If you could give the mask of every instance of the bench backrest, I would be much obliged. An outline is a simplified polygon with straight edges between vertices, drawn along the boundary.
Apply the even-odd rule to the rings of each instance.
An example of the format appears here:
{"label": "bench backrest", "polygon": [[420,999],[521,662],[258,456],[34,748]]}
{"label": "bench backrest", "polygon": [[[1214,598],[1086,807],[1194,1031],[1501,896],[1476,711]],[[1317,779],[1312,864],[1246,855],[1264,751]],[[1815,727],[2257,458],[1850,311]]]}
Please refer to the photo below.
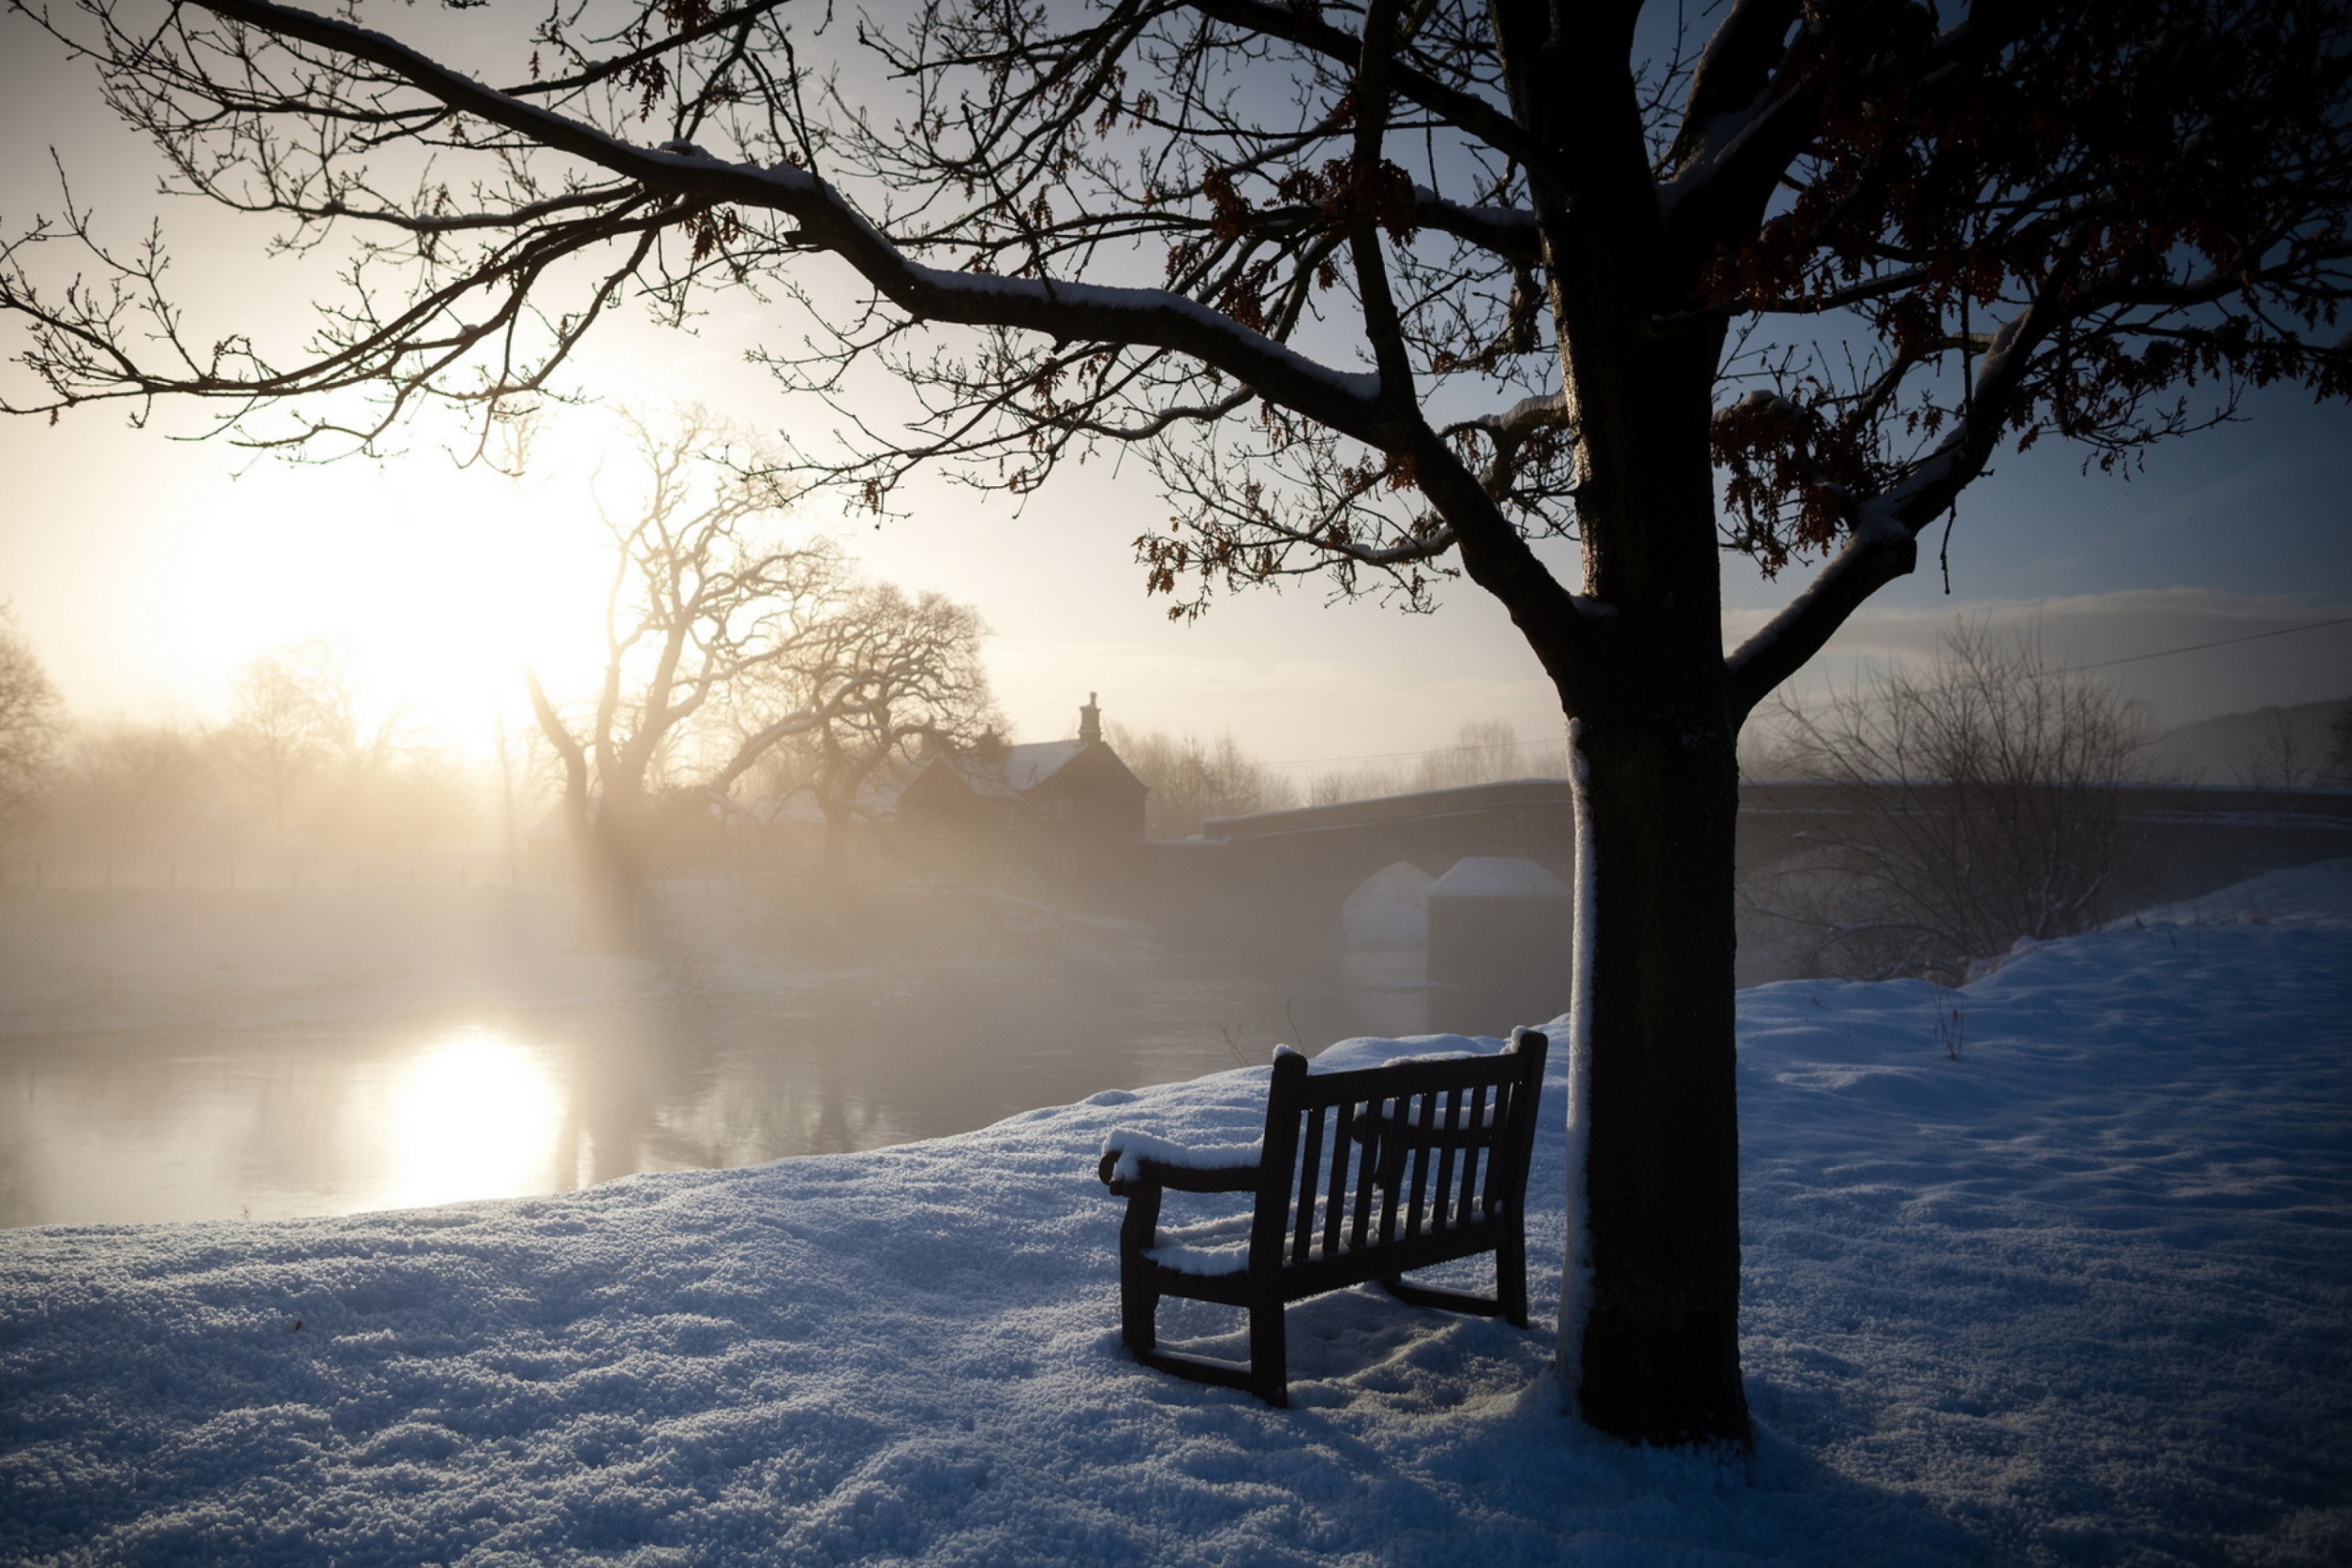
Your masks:
{"label": "bench backrest", "polygon": [[1346,1258],[1389,1247],[1402,1254],[1425,1252],[1439,1235],[1494,1218],[1519,1222],[1548,1043],[1542,1033],[1522,1029],[1501,1054],[1423,1058],[1351,1071],[1309,1073],[1305,1057],[1286,1053],[1276,1060],[1269,1093],[1250,1257],[1251,1269],[1336,1267]]}

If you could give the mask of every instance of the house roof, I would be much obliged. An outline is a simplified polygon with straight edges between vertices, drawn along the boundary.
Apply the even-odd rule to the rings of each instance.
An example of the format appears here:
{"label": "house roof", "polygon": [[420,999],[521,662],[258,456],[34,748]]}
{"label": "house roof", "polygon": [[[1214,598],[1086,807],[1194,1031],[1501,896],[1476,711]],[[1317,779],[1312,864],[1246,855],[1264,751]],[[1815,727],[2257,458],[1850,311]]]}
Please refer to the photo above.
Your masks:
{"label": "house roof", "polygon": [[1007,747],[1001,763],[1006,784],[1016,793],[1024,793],[1042,783],[1087,750],[1089,742],[1078,739],[1056,742],[1017,744]]}
{"label": "house roof", "polygon": [[934,768],[941,769],[977,797],[1010,800],[1021,799],[1088,752],[1102,752],[1118,773],[1133,778],[1104,743],[1077,739],[1003,746],[991,758],[962,751],[929,757],[896,781],[890,794],[900,799]]}
{"label": "house roof", "polygon": [[935,766],[949,769],[972,794],[988,798],[1017,799],[1054,774],[1086,750],[1087,742],[1073,740],[1009,745],[989,759],[963,751],[928,759],[916,768],[907,784]]}

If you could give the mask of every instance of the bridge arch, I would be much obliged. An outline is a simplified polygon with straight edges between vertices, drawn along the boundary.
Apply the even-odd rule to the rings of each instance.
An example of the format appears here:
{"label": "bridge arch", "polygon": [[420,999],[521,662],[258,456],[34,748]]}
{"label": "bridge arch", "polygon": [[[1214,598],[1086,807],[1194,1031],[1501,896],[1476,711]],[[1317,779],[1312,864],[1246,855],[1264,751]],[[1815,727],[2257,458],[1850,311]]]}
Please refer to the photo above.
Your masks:
{"label": "bridge arch", "polygon": [[1566,881],[1574,878],[1571,788],[1566,780],[1538,778],[1211,820],[1197,838],[1148,847],[1145,884],[1156,918],[1183,940],[1219,945],[1244,944],[1338,953],[1345,942],[1348,902],[1370,879],[1402,863],[1433,881],[1467,856],[1497,856],[1533,859]]}
{"label": "bridge arch", "polygon": [[1343,947],[1351,952],[1394,950],[1426,947],[1428,934],[1428,896],[1437,879],[1409,859],[1398,859],[1366,878],[1342,900],[1341,916]]}

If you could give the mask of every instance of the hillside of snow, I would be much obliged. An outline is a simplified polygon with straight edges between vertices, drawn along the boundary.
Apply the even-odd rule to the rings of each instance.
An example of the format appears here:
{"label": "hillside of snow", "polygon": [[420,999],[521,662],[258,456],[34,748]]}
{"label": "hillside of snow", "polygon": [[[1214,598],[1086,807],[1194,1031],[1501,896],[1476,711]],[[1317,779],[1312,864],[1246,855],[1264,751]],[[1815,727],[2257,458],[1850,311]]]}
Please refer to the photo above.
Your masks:
{"label": "hillside of snow", "polygon": [[[1746,1373],[1763,1436],[1753,1465],[1616,1447],[1561,1418],[1546,1368],[1563,1214],[1559,1079],[1551,1081],[1529,1196],[1536,1331],[1409,1308],[1367,1289],[1291,1308],[1291,1411],[1141,1370],[1116,1335],[1115,1205],[1091,1173],[1104,1133],[1128,1125],[1200,1143],[1247,1142],[1261,1116],[1263,1068],[1032,1112],[958,1138],[741,1170],[638,1176],[564,1195],[320,1220],[0,1232],[0,1561],[34,1563],[2338,1563],[2352,1559],[2352,862],[2332,862],[2016,954],[1965,989],[1791,982],[1741,995]],[[1237,1352],[1237,1314],[1170,1305],[1165,1331]],[[1323,1056],[1357,1066],[1433,1044],[1350,1040]]]}

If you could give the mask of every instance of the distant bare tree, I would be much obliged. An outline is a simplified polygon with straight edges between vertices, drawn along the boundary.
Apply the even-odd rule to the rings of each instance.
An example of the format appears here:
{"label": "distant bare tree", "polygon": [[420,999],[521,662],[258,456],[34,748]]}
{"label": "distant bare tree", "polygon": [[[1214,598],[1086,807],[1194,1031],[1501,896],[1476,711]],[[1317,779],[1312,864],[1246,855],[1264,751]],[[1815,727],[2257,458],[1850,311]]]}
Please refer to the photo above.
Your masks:
{"label": "distant bare tree", "polygon": [[2264,710],[2259,733],[2233,767],[2239,782],[2252,787],[2292,788],[2320,783],[2329,765],[2316,741],[2295,725],[2284,710],[2274,707]]}
{"label": "distant bare tree", "polygon": [[62,722],[60,700],[38,659],[16,627],[11,609],[0,605],[0,831],[18,826],[34,813],[53,771],[58,741]]}
{"label": "distant bare tree", "polygon": [[1843,786],[1850,807],[1813,834],[1819,852],[1783,872],[1763,911],[1811,928],[1822,969],[1864,979],[1916,973],[1955,984],[1971,959],[2002,953],[2021,937],[2048,939],[2087,929],[2105,917],[2129,846],[2123,790],[2152,733],[2141,711],[2109,685],[2049,667],[2032,637],[1999,638],[1984,626],[1962,627],[1947,638],[1945,657],[1924,675],[1900,671],[1811,707],[1783,700],[1778,710],[1798,776]]}
{"label": "distant bare tree", "polygon": [[219,756],[258,792],[268,814],[274,854],[282,860],[287,851],[288,827],[299,790],[329,763],[332,752],[320,728],[318,706],[289,654],[283,650],[257,655],[242,668],[234,690],[229,719],[213,736]]}
{"label": "distant bare tree", "polygon": [[452,761],[418,733],[406,709],[370,704],[348,649],[327,638],[310,638],[279,651],[304,704],[320,760],[309,785],[312,809],[311,831],[316,844],[343,851],[416,853],[463,822],[469,811]]}
{"label": "distant bare tree", "polygon": [[[533,712],[563,772],[562,804],[581,889],[581,941],[594,949],[621,950],[635,942],[636,910],[667,795],[692,789],[721,795],[777,743],[872,699],[872,683],[846,677],[813,694],[788,679],[766,680],[797,660],[821,655],[829,621],[853,595],[849,566],[830,543],[778,544],[767,530],[791,499],[766,464],[734,462],[709,418],[690,413],[664,433],[633,422],[646,487],[627,522],[606,519],[617,555],[604,608],[605,665],[594,698],[569,713],[550,698],[534,672],[528,679]],[[759,691],[803,697],[781,710],[747,711]],[[692,738],[712,752],[705,765],[688,767],[677,753]],[[719,721],[732,700],[736,732],[722,736]]]}
{"label": "distant bare tree", "polygon": [[999,721],[980,653],[986,628],[976,610],[934,592],[910,595],[892,584],[867,584],[854,588],[819,621],[803,648],[747,685],[753,700],[746,732],[771,721],[775,711],[800,710],[821,716],[814,725],[784,743],[791,749],[778,773],[810,794],[824,818],[824,866],[831,878],[842,874],[846,839],[868,783],[893,763],[908,760],[918,742],[969,745]]}
{"label": "distant bare tree", "polygon": [[1323,805],[1536,776],[1565,776],[1564,743],[1523,741],[1508,721],[1488,719],[1464,721],[1456,730],[1452,744],[1389,762],[1374,762],[1316,775],[1307,789],[1311,804]]}
{"label": "distant bare tree", "polygon": [[1349,801],[1382,798],[1408,793],[1412,787],[1408,775],[1399,767],[1376,763],[1318,773],[1310,778],[1304,791],[1307,805],[1317,806],[1335,805]]}
{"label": "distant bare tree", "polygon": [[1108,728],[1111,743],[1129,770],[1150,788],[1146,804],[1146,836],[1151,838],[1181,837],[1198,832],[1206,819],[1282,808],[1295,804],[1295,794],[1279,774],[1244,751],[1229,731],[1208,742],[1188,734],[1178,738],[1160,729],[1143,732],[1113,722]]}
{"label": "distant bare tree", "polygon": [[1564,747],[1557,739],[1550,743],[1523,741],[1513,724],[1500,719],[1466,721],[1458,727],[1451,745],[1426,753],[1417,762],[1414,788],[1425,790],[1456,787],[1538,775],[1564,774]]}
{"label": "distant bare tree", "polygon": [[2347,699],[2340,707],[2331,721],[2327,782],[2352,785],[2352,699]]}
{"label": "distant bare tree", "polygon": [[[376,850],[421,847],[414,828],[425,816],[443,820],[461,812],[446,761],[412,733],[404,710],[370,711],[349,651],[328,638],[312,637],[284,645],[249,660],[238,678],[229,721],[213,736],[217,754],[254,787],[268,806],[274,852],[283,859],[299,820],[304,843],[313,849]],[[425,806],[425,796],[445,796]]]}
{"label": "distant bare tree", "polygon": [[207,789],[216,782],[213,756],[202,736],[176,724],[121,722],[81,730],[68,746],[66,773],[69,801],[60,816],[68,837],[108,856],[152,852],[188,833],[202,808]]}

